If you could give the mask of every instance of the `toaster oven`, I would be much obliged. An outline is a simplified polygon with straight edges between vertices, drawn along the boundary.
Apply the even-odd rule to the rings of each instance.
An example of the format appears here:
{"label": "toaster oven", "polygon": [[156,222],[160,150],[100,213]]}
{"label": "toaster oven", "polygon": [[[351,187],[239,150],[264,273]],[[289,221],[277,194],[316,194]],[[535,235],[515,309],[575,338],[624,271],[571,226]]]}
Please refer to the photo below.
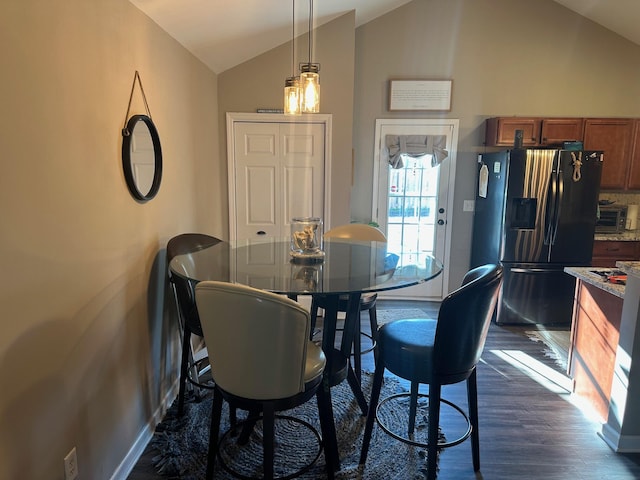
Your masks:
{"label": "toaster oven", "polygon": [[626,205],[608,205],[606,206],[599,206],[599,214],[596,223],[596,227],[595,229],[596,233],[620,233],[625,229],[627,209]]}

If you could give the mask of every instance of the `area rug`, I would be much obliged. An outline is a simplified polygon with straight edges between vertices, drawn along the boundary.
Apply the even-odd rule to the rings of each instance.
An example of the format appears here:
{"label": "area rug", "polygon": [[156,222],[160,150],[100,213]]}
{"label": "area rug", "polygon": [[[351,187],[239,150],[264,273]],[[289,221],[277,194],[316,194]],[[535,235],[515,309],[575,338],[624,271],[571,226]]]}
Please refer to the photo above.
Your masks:
{"label": "area rug", "polygon": [[[358,465],[365,422],[347,382],[332,388],[332,395],[341,463],[341,469],[336,475],[336,479],[426,479],[426,449],[406,445],[389,437],[376,425],[374,429],[366,467],[361,469]],[[165,419],[157,428],[150,445],[158,454],[152,459],[160,476],[173,479],[198,480],[204,478],[209,435],[211,394],[198,402],[191,398],[186,404],[183,416],[177,416],[177,404],[172,406]],[[309,431],[285,421],[277,421],[276,466],[276,474],[286,472],[290,473],[296,462],[304,463],[317,447],[317,440]],[[259,471],[261,450],[260,424],[258,422],[247,447],[238,447],[234,437],[228,436],[223,451],[232,466],[250,475],[256,475],[255,469]],[[380,414],[386,425],[399,434],[406,430],[408,408],[396,404],[382,410]],[[305,420],[319,430],[317,403],[313,400],[285,414]],[[416,440],[426,442],[428,424],[427,404],[420,403],[417,417]],[[321,479],[326,477],[324,457],[322,453],[315,465],[301,479]],[[395,378],[385,378],[381,398],[404,390]],[[216,463],[214,478],[225,480],[234,478]],[[372,378],[372,373],[363,372],[363,388],[368,399]],[[225,402],[221,432],[229,428],[228,413]],[[406,398],[401,396],[399,402],[404,403]]]}
{"label": "area rug", "polygon": [[394,320],[400,319],[423,318],[436,318],[429,315],[426,311],[419,309],[382,309],[377,311],[377,321],[378,325],[382,325]]}

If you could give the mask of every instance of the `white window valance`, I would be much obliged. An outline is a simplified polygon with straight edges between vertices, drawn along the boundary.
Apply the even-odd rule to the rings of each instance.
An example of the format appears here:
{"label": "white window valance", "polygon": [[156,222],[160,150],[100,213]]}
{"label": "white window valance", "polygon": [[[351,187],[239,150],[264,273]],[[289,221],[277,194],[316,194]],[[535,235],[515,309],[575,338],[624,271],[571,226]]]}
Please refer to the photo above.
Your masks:
{"label": "white window valance", "polygon": [[432,155],[431,165],[434,167],[438,165],[449,156],[446,147],[446,135],[386,135],[385,141],[385,145],[382,150],[381,154],[395,170],[403,167],[402,155],[406,155],[412,157],[420,157],[428,154]]}

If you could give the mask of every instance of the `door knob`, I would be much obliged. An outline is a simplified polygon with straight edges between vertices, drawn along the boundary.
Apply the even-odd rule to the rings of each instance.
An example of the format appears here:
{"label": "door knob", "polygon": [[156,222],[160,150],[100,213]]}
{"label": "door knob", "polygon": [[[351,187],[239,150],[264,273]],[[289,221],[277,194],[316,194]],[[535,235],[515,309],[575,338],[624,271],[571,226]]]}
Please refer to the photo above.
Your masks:
{"label": "door knob", "polygon": [[438,211],[441,215],[442,214],[445,212],[445,209],[441,207],[438,209]]}
{"label": "door knob", "polygon": [[446,222],[442,219],[440,219],[437,221],[438,225],[444,225],[445,223]]}

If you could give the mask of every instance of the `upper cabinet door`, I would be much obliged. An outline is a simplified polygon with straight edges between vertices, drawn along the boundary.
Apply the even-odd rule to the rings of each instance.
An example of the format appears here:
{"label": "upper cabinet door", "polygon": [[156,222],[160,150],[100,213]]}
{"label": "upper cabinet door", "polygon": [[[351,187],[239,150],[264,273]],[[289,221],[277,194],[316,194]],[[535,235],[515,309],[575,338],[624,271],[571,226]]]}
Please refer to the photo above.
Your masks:
{"label": "upper cabinet door", "polygon": [[604,150],[604,159],[601,183],[601,189],[625,189],[633,137],[634,120],[630,119],[586,119],[584,129],[584,150]]}
{"label": "upper cabinet door", "polygon": [[584,120],[581,118],[544,118],[541,123],[541,145],[550,146],[562,146],[564,141],[581,141],[583,137]]}
{"label": "upper cabinet door", "polygon": [[501,146],[514,147],[515,130],[523,130],[523,146],[539,146],[541,118],[513,117],[496,117],[486,120],[486,138],[485,142],[487,146]]}
{"label": "upper cabinet door", "polygon": [[631,190],[640,190],[640,120],[636,119],[634,123],[633,146],[632,146],[629,170],[627,187]]}

